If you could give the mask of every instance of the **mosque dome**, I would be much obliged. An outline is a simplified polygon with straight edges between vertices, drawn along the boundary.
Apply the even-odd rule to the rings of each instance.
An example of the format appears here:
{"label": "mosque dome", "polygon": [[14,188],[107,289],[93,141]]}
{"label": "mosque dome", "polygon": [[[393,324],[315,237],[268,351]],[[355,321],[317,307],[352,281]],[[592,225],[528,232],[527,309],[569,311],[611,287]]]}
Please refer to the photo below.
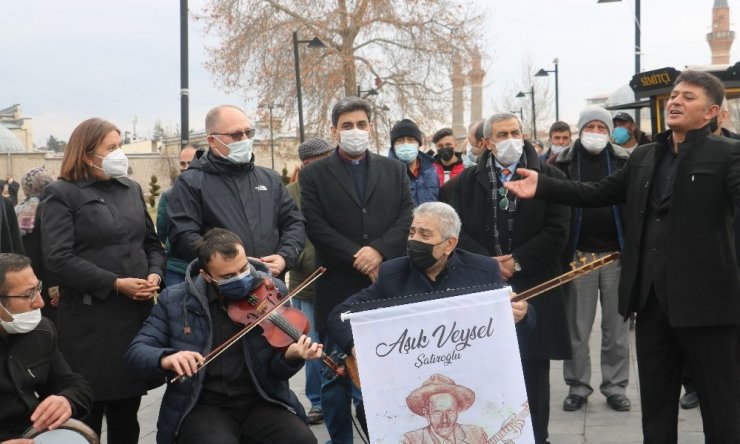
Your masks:
{"label": "mosque dome", "polygon": [[9,129],[4,126],[0,124],[0,153],[19,152],[25,152],[26,148],[20,141]]}

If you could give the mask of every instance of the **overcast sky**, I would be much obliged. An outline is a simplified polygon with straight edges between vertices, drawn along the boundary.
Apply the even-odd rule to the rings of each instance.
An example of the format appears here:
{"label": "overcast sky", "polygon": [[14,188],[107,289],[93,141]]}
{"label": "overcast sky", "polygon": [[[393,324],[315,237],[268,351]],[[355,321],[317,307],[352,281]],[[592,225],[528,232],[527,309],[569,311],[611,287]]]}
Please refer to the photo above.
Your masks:
{"label": "overcast sky", "polygon": [[[180,120],[179,41],[179,2],[175,0],[30,0],[2,2],[0,17],[0,109],[19,102],[25,116],[33,118],[34,141],[42,147],[49,135],[66,140],[74,127],[87,117],[98,116],[114,122],[123,130],[132,130],[132,120],[137,117],[136,133],[148,137],[156,119],[173,129]],[[505,97],[522,84],[521,74],[523,61],[529,59],[538,67],[553,69],[552,58],[559,57],[561,118],[574,124],[586,98],[609,93],[628,83],[634,71],[634,0],[625,0],[618,3],[598,4],[593,0],[478,0],[487,18],[485,33],[488,54],[484,114],[502,110]],[[680,69],[687,65],[703,65],[711,62],[706,36],[710,29],[713,0],[642,0],[642,68],[647,70],[670,66]],[[212,106],[223,103],[245,105],[243,96],[220,90],[203,66],[208,57],[201,25],[190,19],[190,129],[202,129],[204,115]],[[740,10],[737,0],[729,0],[733,30]],[[731,62],[740,60],[740,42],[734,42]],[[198,9],[206,0],[191,0],[191,9]],[[553,78],[538,78],[536,85],[543,86]],[[543,129],[551,118],[537,124]],[[528,106],[528,97],[521,105]]]}

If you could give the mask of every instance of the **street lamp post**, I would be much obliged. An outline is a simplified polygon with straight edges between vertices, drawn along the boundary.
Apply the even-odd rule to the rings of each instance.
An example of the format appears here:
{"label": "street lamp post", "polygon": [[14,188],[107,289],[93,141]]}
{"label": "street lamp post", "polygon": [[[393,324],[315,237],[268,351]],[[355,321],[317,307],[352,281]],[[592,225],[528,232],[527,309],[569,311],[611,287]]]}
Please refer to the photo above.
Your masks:
{"label": "street lamp post", "polygon": [[[380,93],[374,88],[373,88],[369,90],[361,90],[360,86],[358,84],[357,89],[357,97],[368,98],[366,97],[372,96],[376,96]],[[361,96],[362,93],[366,93],[364,97]]]}
{"label": "street lamp post", "polygon": [[188,63],[188,0],[180,0],[180,75],[181,89],[180,93],[181,101],[181,129],[180,133],[181,141],[181,147],[189,142],[189,96]]}
{"label": "street lamp post", "polygon": [[554,73],[555,79],[555,103],[556,121],[559,121],[559,97],[558,74],[558,65],[559,61],[557,57],[553,60],[554,66],[554,70],[550,70],[540,69],[534,76],[541,77],[548,76],[548,73]]}
{"label": "street lamp post", "polygon": [[303,121],[303,113],[302,96],[300,74],[299,50],[298,45],[301,43],[307,43],[307,47],[312,48],[325,48],[326,46],[317,36],[310,40],[299,40],[297,31],[294,31],[292,35],[293,42],[295,74],[298,112],[300,139],[301,144],[305,139],[305,135]]}
{"label": "street lamp post", "polygon": [[[641,4],[640,0],[635,0],[635,9],[634,46],[634,58],[635,74],[639,74],[641,71]],[[635,124],[638,131],[640,127],[640,108],[635,108]],[[597,0],[597,3],[606,3],[619,2],[622,0]]]}
{"label": "street lamp post", "polygon": [[273,123],[273,108],[282,108],[282,104],[276,104],[270,103],[268,104],[260,104],[260,107],[268,108],[269,112],[269,116],[270,136],[271,160],[271,168],[275,171],[274,146]]}
{"label": "street lamp post", "polygon": [[519,92],[515,97],[522,98],[527,95],[531,95],[532,118],[532,138],[535,139],[537,138],[536,123],[536,117],[535,98],[534,85],[532,85],[530,92]]}
{"label": "street lamp post", "polygon": [[521,120],[523,121],[523,108],[519,107],[521,108],[517,111],[518,110],[512,110],[511,113],[514,114],[519,114]]}

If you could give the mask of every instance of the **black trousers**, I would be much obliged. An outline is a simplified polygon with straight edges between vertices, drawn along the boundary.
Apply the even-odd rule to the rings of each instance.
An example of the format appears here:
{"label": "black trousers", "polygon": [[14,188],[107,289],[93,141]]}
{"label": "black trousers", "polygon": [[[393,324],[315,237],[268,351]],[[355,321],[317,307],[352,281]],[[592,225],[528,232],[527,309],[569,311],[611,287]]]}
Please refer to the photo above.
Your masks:
{"label": "black trousers", "polygon": [[141,396],[122,400],[94,402],[93,407],[89,415],[82,420],[100,436],[102,427],[102,422],[103,416],[105,416],[107,425],[107,444],[134,444],[138,443],[140,429],[137,416],[141,400]]}
{"label": "black trousers", "polygon": [[267,443],[316,444],[317,440],[305,422],[296,415],[279,406],[260,401],[246,405],[223,406],[198,405],[185,417],[176,440],[178,444],[194,444],[211,443],[228,444]]}
{"label": "black trousers", "polygon": [[677,442],[678,402],[680,396],[683,362],[687,363],[694,377],[694,381],[700,404],[706,444],[740,444],[740,406],[738,402],[737,364],[735,358],[738,336],[738,325],[687,328],[670,326],[667,317],[660,306],[655,295],[651,294],[642,311],[637,314],[636,331],[636,344],[641,398],[644,444],[671,444]]}
{"label": "black trousers", "polygon": [[548,429],[550,410],[550,385],[549,381],[550,365],[550,361],[545,359],[522,359],[522,366],[524,379],[532,421],[534,435],[536,444],[542,444],[547,443],[547,439],[549,435]]}

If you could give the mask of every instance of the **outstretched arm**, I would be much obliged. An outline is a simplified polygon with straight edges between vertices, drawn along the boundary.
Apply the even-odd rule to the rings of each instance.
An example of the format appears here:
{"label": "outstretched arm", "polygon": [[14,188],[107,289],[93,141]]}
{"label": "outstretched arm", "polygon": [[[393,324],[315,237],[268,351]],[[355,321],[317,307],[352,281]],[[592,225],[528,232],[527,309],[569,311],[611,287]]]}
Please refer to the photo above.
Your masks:
{"label": "outstretched arm", "polygon": [[533,198],[537,189],[539,172],[529,169],[519,168],[515,171],[523,178],[515,181],[507,181],[504,185],[508,190],[512,192],[518,197],[522,199],[529,199]]}

